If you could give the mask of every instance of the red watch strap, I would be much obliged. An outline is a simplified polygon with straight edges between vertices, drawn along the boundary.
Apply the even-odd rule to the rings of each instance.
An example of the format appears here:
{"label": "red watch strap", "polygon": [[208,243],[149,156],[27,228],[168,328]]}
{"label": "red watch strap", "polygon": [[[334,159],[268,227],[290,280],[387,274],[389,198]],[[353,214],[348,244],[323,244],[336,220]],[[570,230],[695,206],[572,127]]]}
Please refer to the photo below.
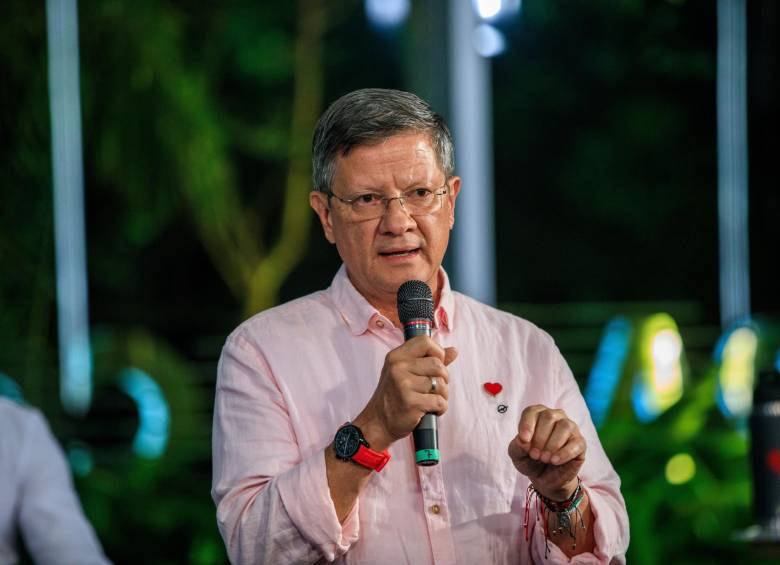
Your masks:
{"label": "red watch strap", "polygon": [[390,460],[391,456],[387,450],[380,452],[378,452],[369,448],[364,445],[360,445],[359,449],[352,458],[353,461],[365,467],[375,470],[376,472],[380,472],[385,465]]}

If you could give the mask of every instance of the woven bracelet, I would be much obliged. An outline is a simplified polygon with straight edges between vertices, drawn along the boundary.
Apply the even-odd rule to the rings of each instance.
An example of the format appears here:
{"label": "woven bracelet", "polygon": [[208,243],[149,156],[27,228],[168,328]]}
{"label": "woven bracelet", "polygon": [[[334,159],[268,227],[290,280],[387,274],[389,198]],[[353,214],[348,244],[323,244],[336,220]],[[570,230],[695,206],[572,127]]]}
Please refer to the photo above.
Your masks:
{"label": "woven bracelet", "polygon": [[[585,531],[585,524],[579,508],[585,494],[581,484],[581,480],[578,476],[578,484],[571,496],[563,501],[555,501],[542,495],[530,483],[526,496],[525,521],[524,527],[526,540],[529,539],[529,516],[532,504],[532,496],[537,498],[536,520],[542,519],[545,539],[545,559],[550,555],[549,541],[551,533],[555,535],[565,533],[572,539],[572,550],[576,550],[576,531],[578,526]],[[555,514],[557,523],[550,533],[549,524],[549,513]],[[577,515],[572,521],[572,514]]]}
{"label": "woven bracelet", "polygon": [[565,501],[555,501],[546,497],[534,489],[538,498],[542,500],[542,501],[549,510],[556,513],[561,512],[568,512],[573,509],[576,501],[581,498],[582,492],[581,481],[578,476],[578,482],[577,486],[571,495]]}

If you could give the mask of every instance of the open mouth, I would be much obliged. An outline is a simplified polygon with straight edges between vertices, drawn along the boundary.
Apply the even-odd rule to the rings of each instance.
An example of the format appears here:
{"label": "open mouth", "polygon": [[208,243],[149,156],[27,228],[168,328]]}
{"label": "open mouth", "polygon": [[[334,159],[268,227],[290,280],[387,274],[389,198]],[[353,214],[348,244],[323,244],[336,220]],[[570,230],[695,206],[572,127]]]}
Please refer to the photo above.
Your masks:
{"label": "open mouth", "polygon": [[419,248],[414,248],[412,249],[400,250],[396,251],[382,252],[378,253],[382,256],[387,257],[400,257],[413,256],[419,253]]}

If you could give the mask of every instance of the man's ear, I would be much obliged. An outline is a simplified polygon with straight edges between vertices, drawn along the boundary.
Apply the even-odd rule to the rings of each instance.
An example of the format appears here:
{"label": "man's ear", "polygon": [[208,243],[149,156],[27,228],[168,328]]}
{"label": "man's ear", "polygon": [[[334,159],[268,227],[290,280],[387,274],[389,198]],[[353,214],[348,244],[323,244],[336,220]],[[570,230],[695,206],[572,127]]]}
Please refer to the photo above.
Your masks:
{"label": "man's ear", "polygon": [[461,178],[457,176],[453,176],[450,180],[449,185],[449,189],[447,197],[449,202],[449,226],[451,230],[454,227],[455,219],[455,206],[457,197],[461,187]]}
{"label": "man's ear", "polygon": [[333,231],[331,212],[327,195],[323,192],[314,190],[310,192],[309,201],[312,208],[316,213],[322,225],[325,237],[330,243],[335,244],[335,239]]}

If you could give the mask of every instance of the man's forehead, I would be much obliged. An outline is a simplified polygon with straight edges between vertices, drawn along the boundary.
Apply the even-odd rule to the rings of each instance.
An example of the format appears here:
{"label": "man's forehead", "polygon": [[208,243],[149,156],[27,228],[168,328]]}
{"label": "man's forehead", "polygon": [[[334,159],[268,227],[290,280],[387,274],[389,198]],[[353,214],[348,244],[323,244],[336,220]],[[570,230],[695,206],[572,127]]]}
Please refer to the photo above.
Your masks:
{"label": "man's forehead", "polygon": [[427,153],[434,153],[433,141],[430,135],[425,132],[413,131],[401,131],[373,139],[369,139],[344,147],[339,153],[339,158],[346,158],[355,153],[375,153],[390,148],[405,148],[414,147],[415,151]]}
{"label": "man's forehead", "polygon": [[389,176],[402,177],[404,182],[412,184],[418,182],[426,182],[441,172],[439,164],[429,136],[424,133],[411,132],[392,135],[380,140],[355,146],[348,152],[339,154],[335,162],[335,177],[348,177],[351,183],[360,182],[370,183]]}

